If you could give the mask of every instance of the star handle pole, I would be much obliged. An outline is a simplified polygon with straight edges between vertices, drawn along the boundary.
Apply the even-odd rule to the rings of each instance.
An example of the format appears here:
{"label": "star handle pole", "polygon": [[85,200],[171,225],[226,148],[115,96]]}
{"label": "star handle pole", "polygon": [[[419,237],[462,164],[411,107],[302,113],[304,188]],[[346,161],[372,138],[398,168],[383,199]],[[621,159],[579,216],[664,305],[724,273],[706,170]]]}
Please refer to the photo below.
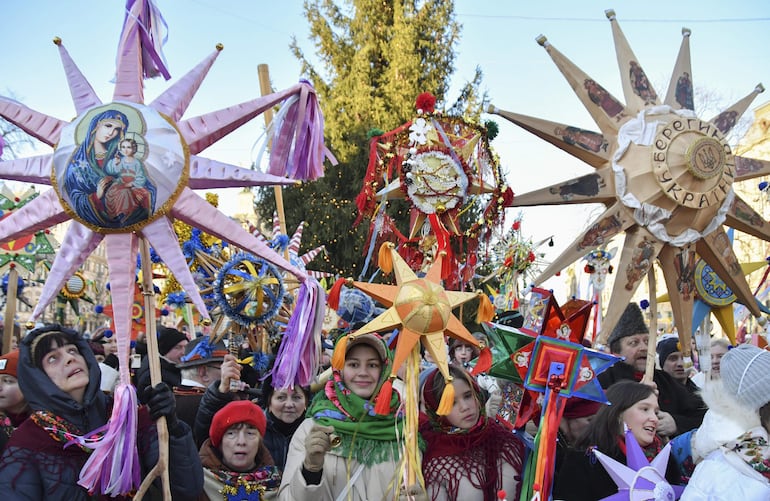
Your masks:
{"label": "star handle pole", "polygon": [[12,262],[8,274],[8,280],[6,300],[6,307],[4,317],[2,353],[4,355],[11,351],[11,341],[14,330],[14,318],[16,314],[16,307],[18,291],[17,292],[18,278],[18,272]]}
{"label": "star handle pole", "polygon": [[[140,251],[142,271],[142,292],[144,300],[144,314],[151,386],[155,386],[162,381],[157,338],[157,328],[154,315],[155,307],[154,289],[152,279],[153,275],[149,244],[145,238],[140,238]],[[161,478],[164,501],[171,501],[170,481],[168,468],[169,460],[169,436],[166,417],[162,416],[156,422],[158,438],[158,460],[155,466],[147,473],[133,499],[141,501],[155,478]]]}
{"label": "star handle pole", "polygon": [[646,362],[645,371],[643,378],[641,382],[645,384],[652,384],[654,375],[657,338],[657,308],[655,268],[651,265],[648,275],[649,299],[650,304],[649,308],[650,312],[649,333]]}
{"label": "star handle pole", "polygon": [[[287,235],[287,231],[285,213],[281,185],[274,185],[274,192],[279,224],[282,235]],[[269,95],[272,91],[270,83],[269,68],[267,64],[258,64],[258,74],[261,96]],[[273,113],[272,108],[268,108],[263,114],[266,127],[270,127],[273,117]],[[287,247],[284,251],[284,258],[289,262],[289,252]],[[273,142],[268,138],[268,152]]]}

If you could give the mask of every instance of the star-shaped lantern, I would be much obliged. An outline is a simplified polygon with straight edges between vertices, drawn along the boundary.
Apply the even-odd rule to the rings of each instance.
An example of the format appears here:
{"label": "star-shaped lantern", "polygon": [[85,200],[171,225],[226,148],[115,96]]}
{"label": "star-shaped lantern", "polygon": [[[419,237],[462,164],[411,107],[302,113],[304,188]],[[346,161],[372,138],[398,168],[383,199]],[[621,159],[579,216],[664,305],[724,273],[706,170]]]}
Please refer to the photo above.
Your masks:
{"label": "star-shaped lantern", "polygon": [[[0,178],[46,185],[53,187],[0,222],[0,242],[7,242],[66,221],[72,220],[31,318],[37,318],[66,282],[103,240],[106,246],[119,359],[128,360],[135,282],[134,271],[141,238],[150,243],[202,314],[207,310],[182,252],[172,224],[175,218],[247,250],[296,276],[304,285],[298,302],[313,308],[325,298],[319,285],[193,191],[199,189],[295,183],[295,179],[314,179],[322,175],[322,164],[328,153],[323,144],[323,119],[312,87],[305,81],[285,90],[197,117],[181,119],[223,46],[218,45],[215,51],[147,106],[143,92],[144,63],[161,58],[145,40],[151,37],[149,22],[159,20],[153,2],[137,1],[129,4],[118,49],[114,94],[111,102],[103,103],[68,54],[60,39],[55,38],[76,109],[76,118],[70,122],[39,113],[14,100],[0,97],[0,116],[54,149],[52,154],[0,162]],[[283,101],[290,109],[273,139],[269,175],[204,158],[197,154],[250,120]],[[111,460],[121,461],[121,428],[137,410],[128,368],[121,364],[120,378],[107,437],[85,465],[80,481],[91,489],[115,495],[135,490],[136,472],[121,471],[121,479],[102,484],[100,468],[111,469]],[[299,337],[311,338],[321,322],[294,323]],[[300,370],[292,371],[290,383]]]}
{"label": "star-shaped lantern", "polygon": [[631,430],[626,430],[625,437],[627,465],[621,463],[595,449],[593,452],[619,488],[618,493],[604,498],[600,501],[655,501],[660,500],[673,501],[681,496],[685,487],[677,485],[670,485],[665,478],[671,446],[670,442],[660,451],[652,461],[648,460]]}
{"label": "star-shaped lantern", "polygon": [[617,362],[619,358],[586,348],[581,344],[590,313],[591,302],[573,299],[560,308],[550,291],[534,287],[530,293],[522,327],[518,329],[489,323],[485,327],[493,343],[491,375],[520,382],[526,389],[514,427],[523,427],[540,409],[541,417],[535,443],[536,455],[532,455],[530,460],[535,471],[534,480],[523,487],[533,494],[527,498],[548,499],[553,478],[555,438],[567,398],[576,397],[608,403],[596,376]]}
{"label": "star-shaped lantern", "polygon": [[[349,336],[354,339],[356,335],[374,332],[387,332],[399,327],[399,330],[389,383],[394,380],[399,369],[417,344],[421,342],[431,355],[446,381],[452,381],[448,369],[445,334],[474,346],[479,346],[479,343],[457,317],[451,312],[454,308],[477,297],[478,293],[445,290],[440,280],[442,263],[444,256],[440,254],[429,270],[425,277],[419,278],[398,253],[392,244],[384,244],[390,255],[397,286],[352,281],[348,283],[364,292],[387,307],[385,311]],[[381,268],[388,272],[387,267],[381,262]]]}

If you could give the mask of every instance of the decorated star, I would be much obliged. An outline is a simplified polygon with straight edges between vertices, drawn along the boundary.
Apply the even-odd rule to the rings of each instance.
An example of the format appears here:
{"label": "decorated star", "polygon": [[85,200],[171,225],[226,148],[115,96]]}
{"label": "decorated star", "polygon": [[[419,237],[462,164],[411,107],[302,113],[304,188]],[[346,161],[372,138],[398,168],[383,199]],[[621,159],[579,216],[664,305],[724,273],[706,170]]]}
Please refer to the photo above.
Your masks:
{"label": "decorated star", "polygon": [[446,380],[451,380],[448,370],[445,335],[452,337],[474,346],[479,346],[478,342],[458,318],[451,312],[454,308],[477,297],[477,293],[445,290],[440,279],[443,255],[439,255],[425,277],[420,278],[409,267],[392,244],[386,244],[391,257],[397,286],[351,281],[353,285],[387,307],[384,312],[350,335],[353,336],[373,332],[387,332],[395,328],[400,328],[390,376],[394,380],[397,372],[415,346],[421,342],[433,358]]}
{"label": "decorated star", "polygon": [[608,456],[595,448],[593,452],[619,488],[618,493],[604,498],[600,501],[656,501],[661,500],[672,501],[679,498],[684,490],[683,486],[669,484],[665,477],[672,443],[667,444],[656,456],[652,461],[648,460],[631,430],[627,428],[625,435],[627,466]]}
{"label": "decorated star", "polygon": [[[197,117],[181,118],[221,50],[222,45],[152,102],[144,104],[143,83],[146,59],[159,60],[157,52],[144,41],[150,36],[148,22],[159,19],[153,2],[137,1],[129,4],[118,49],[114,94],[110,102],[102,103],[58,38],[54,40],[62,59],[77,116],[70,123],[35,111],[14,100],[0,97],[0,116],[54,149],[52,154],[0,162],[0,178],[49,185],[53,187],[0,222],[0,242],[7,242],[67,221],[71,221],[31,319],[37,318],[66,282],[103,240],[106,248],[119,359],[127,361],[135,281],[135,266],[141,239],[149,242],[203,315],[207,310],[181,251],[172,223],[175,218],[256,254],[296,276],[304,284],[298,302],[312,308],[324,301],[320,286],[192,190],[295,183],[282,175],[289,172],[296,179],[314,179],[322,175],[322,163],[328,152],[323,145],[323,119],[312,87],[304,81],[288,89]],[[112,478],[112,460],[120,464],[139,464],[128,459],[122,463],[123,454],[136,454],[136,449],[123,451],[120,430],[136,411],[135,396],[127,366],[121,364],[113,414],[101,445],[85,465],[79,482],[90,490],[116,495],[136,490],[136,472],[122,471],[119,479]],[[284,101],[285,118],[274,135],[268,175],[201,157],[197,154],[261,113]],[[309,384],[311,369],[301,370],[305,361],[296,361],[284,378],[299,384]],[[320,322],[296,322],[296,335],[303,339],[314,339],[314,330],[320,331]],[[150,250],[142,244],[146,262]]]}
{"label": "decorated star", "polygon": [[613,10],[604,12],[611,25],[625,103],[619,100],[555,48],[544,35],[536,40],[546,50],[598,127],[599,132],[501,110],[493,106],[491,110],[588,164],[594,170],[588,174],[528,193],[517,194],[513,206],[557,205],[581,203],[603,203],[607,208],[543,272],[535,283],[540,283],[624,231],[625,236],[612,295],[597,342],[604,343],[656,258],[662,267],[685,357],[690,356],[690,338],[693,306],[691,278],[676,269],[675,264],[685,254],[696,251],[724,281],[755,316],[760,316],[761,306],[754,298],[731,246],[724,224],[770,242],[770,225],[733,190],[734,182],[766,175],[770,172],[770,162],[734,155],[727,136],[758,94],[765,90],[760,83],[747,95],[712,118],[698,116],[695,108],[688,28],[682,30],[683,39],[666,94],[660,97],[650,82],[621,29]]}

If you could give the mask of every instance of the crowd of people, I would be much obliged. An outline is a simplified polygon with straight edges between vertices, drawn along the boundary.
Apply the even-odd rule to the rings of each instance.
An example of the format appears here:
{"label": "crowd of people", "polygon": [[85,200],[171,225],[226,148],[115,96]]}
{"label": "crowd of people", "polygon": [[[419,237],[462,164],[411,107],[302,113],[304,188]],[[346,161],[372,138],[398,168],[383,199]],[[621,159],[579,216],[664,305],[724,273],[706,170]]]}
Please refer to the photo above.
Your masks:
{"label": "crowd of people", "polygon": [[[165,417],[169,432],[169,475],[173,499],[210,500],[472,500],[519,499],[531,450],[525,437],[534,429],[515,430],[498,412],[510,393],[501,390],[508,382],[471,371],[480,349],[454,340],[447,347],[449,370],[445,373],[429,359],[423,361],[420,377],[420,414],[419,425],[422,480],[406,485],[404,474],[404,406],[399,391],[379,392],[391,373],[393,354],[385,339],[377,334],[342,333],[344,364],[315,386],[316,392],[300,387],[278,388],[233,354],[224,343],[201,336],[191,339],[177,329],[161,327],[158,336],[162,382],[152,387],[146,355],[131,374],[139,399],[136,441],[143,475],[154,466],[160,454],[156,420]],[[631,303],[609,337],[609,350],[621,360],[598,377],[610,405],[574,397],[567,400],[558,430],[552,499],[569,501],[596,500],[618,493],[619,484],[597,458],[599,453],[626,465],[630,447],[639,447],[650,462],[669,444],[671,450],[659,481],[677,488],[684,500],[737,499],[748,501],[770,499],[770,379],[770,352],[752,345],[731,346],[718,338],[711,342],[711,371],[691,375],[684,370],[677,338],[664,338],[657,343],[658,366],[650,384],[643,380],[649,336],[640,308]],[[111,414],[117,362],[112,338],[90,339],[55,324],[30,330],[15,349],[0,358],[0,487],[8,499],[112,499],[89,492],[79,484],[80,472],[92,452],[87,441],[75,440],[102,431]],[[146,498],[161,499],[161,482],[157,479]],[[447,394],[454,395],[448,409],[442,400]],[[484,345],[489,342],[482,333],[473,334]]]}

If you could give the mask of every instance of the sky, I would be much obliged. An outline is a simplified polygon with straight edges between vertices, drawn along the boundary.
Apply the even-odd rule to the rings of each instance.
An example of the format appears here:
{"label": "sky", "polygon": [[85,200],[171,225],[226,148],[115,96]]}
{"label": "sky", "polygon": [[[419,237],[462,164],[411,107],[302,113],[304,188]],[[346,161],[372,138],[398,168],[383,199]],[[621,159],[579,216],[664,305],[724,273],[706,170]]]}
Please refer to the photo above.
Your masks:
{"label": "sky", "polygon": [[[765,0],[651,0],[611,4],[585,1],[456,0],[455,12],[462,29],[449,99],[455,100],[457,90],[480,67],[484,75],[482,86],[492,103],[501,109],[599,131],[545,50],[534,41],[539,34],[545,35],[551,44],[616,96],[623,98],[610,25],[603,11],[612,8],[636,56],[660,95],[664,95],[682,38],[681,27],[692,29],[690,42],[697,112],[709,118],[750,92],[761,81],[770,89],[770,6]],[[298,81],[301,67],[288,48],[293,36],[308,57],[315,55],[301,1],[223,0],[155,0],[168,25],[168,39],[164,51],[173,80],[156,79],[146,82],[145,103],[153,99],[222,43],[225,47],[184,116],[191,117],[259,97],[257,64],[268,64],[274,89],[285,89]],[[0,69],[0,94],[16,99],[36,110],[67,121],[76,117],[57,49],[51,41],[57,35],[104,103],[112,98],[116,48],[124,16],[124,0],[11,0],[5,3],[0,22],[0,45],[4,50]],[[523,193],[591,172],[590,167],[498,117],[484,116],[498,122],[501,134],[491,143],[501,161],[507,181],[515,193]],[[535,242],[554,234],[554,247],[542,249],[547,259],[556,257],[601,210],[595,205],[508,209],[508,220],[521,216],[523,233]],[[264,120],[259,117],[204,151],[200,155],[241,166],[250,166],[256,154],[254,146],[262,131]],[[712,110],[701,112],[698,95],[708,95]],[[755,99],[750,111],[770,100],[769,92]],[[234,210],[226,204],[235,197],[220,197],[222,211]],[[39,153],[50,153],[50,147],[41,146]],[[299,222],[287,222],[291,228]]]}

